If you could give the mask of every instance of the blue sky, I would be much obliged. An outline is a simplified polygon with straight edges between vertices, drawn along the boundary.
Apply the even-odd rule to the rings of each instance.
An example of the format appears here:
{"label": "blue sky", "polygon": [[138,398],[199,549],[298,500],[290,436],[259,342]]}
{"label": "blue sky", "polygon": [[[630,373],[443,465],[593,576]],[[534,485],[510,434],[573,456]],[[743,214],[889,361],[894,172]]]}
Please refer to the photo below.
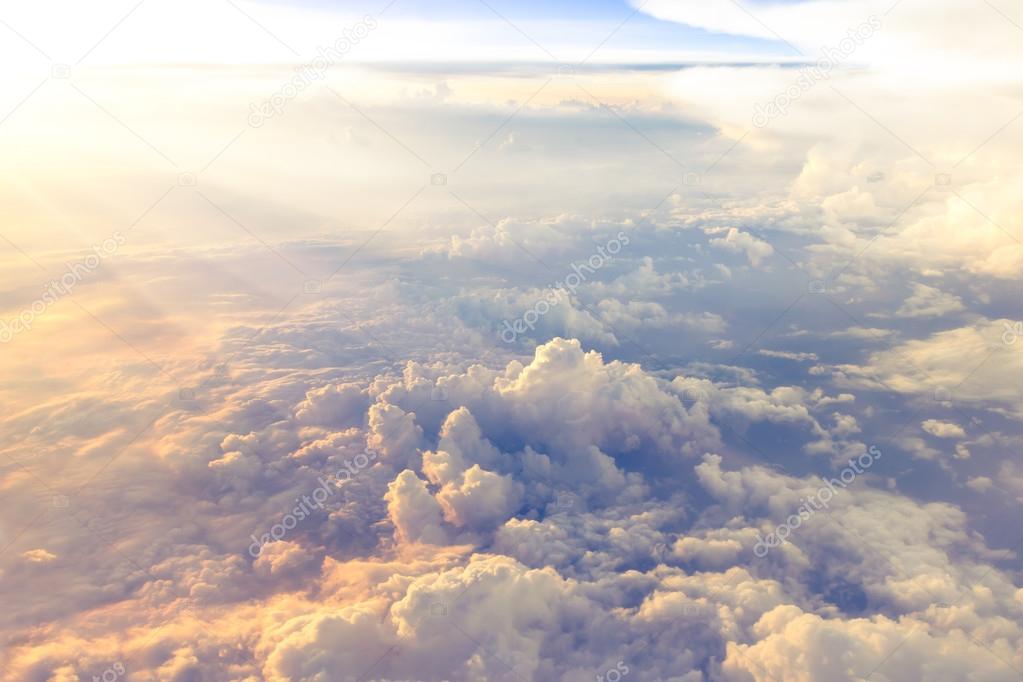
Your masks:
{"label": "blue sky", "polygon": [[[782,42],[715,33],[677,23],[659,20],[641,11],[637,12],[635,6],[625,0],[558,0],[548,1],[474,0],[396,0],[385,13],[390,17],[445,22],[491,22],[498,20],[497,13],[524,30],[531,37],[544,46],[563,44],[575,46],[597,45],[621,25],[607,44],[608,48],[665,52],[716,52],[746,55],[785,55],[790,54]],[[380,1],[330,2],[323,0],[270,0],[275,4],[301,7],[332,8],[348,11],[378,12],[389,3]],[[796,4],[795,0],[772,4]]]}

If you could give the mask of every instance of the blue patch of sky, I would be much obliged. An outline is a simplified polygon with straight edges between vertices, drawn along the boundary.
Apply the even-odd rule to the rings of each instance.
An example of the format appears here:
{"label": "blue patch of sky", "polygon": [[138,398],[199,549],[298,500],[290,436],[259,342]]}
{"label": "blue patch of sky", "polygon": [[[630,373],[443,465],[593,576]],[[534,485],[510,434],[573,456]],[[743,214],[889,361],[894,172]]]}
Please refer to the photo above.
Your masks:
{"label": "blue patch of sky", "polygon": [[[628,20],[603,47],[608,51],[618,50],[641,51],[668,55],[698,52],[760,56],[791,56],[791,50],[779,41],[717,34],[672,22],[662,21],[636,10],[627,0],[393,0],[265,0],[274,4],[304,8],[335,9],[343,13],[378,13],[387,6],[386,16],[404,19],[461,22],[501,22],[498,14],[514,24],[538,43],[556,54],[558,46],[577,48],[595,47],[624,21]],[[772,4],[795,4],[801,0],[746,2],[750,8]],[[495,34],[503,43],[516,34],[514,27],[504,25],[497,28],[510,33],[506,35]],[[601,62],[599,52],[593,59]],[[537,58],[546,57],[541,51]]]}

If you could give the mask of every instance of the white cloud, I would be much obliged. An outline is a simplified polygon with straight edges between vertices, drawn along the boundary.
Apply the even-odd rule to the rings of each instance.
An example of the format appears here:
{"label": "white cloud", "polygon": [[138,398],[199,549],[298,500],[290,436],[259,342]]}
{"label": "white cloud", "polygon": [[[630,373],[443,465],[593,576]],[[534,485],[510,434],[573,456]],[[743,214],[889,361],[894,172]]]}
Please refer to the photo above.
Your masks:
{"label": "white cloud", "polygon": [[787,351],[779,351],[767,349],[758,349],[757,354],[766,357],[778,358],[802,362],[803,361],[817,362],[819,359],[815,353]]}
{"label": "white cloud", "polygon": [[867,387],[917,395],[940,403],[950,401],[961,402],[1005,412],[1010,415],[1019,415],[1015,398],[1016,377],[1023,373],[1023,357],[1014,346],[1006,346],[1001,339],[1010,320],[985,320],[972,325],[938,332],[924,339],[906,341],[890,349],[873,353],[864,365],[839,365],[831,370],[840,385]]}
{"label": "white cloud", "polygon": [[751,265],[757,267],[761,262],[774,253],[774,248],[770,244],[734,227],[729,229],[725,237],[711,239],[710,243],[713,247],[729,251],[745,253]]}
{"label": "white cloud", "polygon": [[964,438],[966,435],[962,427],[957,424],[933,419],[929,419],[922,422],[921,426],[923,430],[932,435],[941,438]]}
{"label": "white cloud", "polygon": [[936,288],[919,283],[913,283],[912,293],[895,313],[896,316],[909,317],[923,317],[942,316],[954,312],[958,312],[964,309],[961,298],[944,292]]}
{"label": "white cloud", "polygon": [[444,544],[448,538],[441,522],[441,504],[427,491],[426,483],[417,477],[414,471],[405,469],[388,487],[388,492],[385,498],[388,504],[388,514],[394,526],[397,538],[404,542],[422,542],[430,544]]}
{"label": "white cloud", "polygon": [[[0,622],[11,679],[88,679],[122,658],[137,679],[409,679],[466,681],[507,677],[583,682],[624,661],[632,679],[843,679],[892,653],[873,678],[1000,680],[1021,662],[1023,602],[998,516],[1023,496],[1023,476],[1010,459],[1018,449],[1020,345],[1006,342],[1020,268],[1019,132],[1012,124],[977,148],[1016,113],[1013,29],[987,7],[953,1],[898,6],[846,70],[837,71],[765,129],[750,130],[750,109],[792,83],[794,68],[688,68],[667,75],[596,67],[585,83],[654,141],[707,174],[700,191],[684,187],[656,211],[655,206],[667,161],[564,78],[549,83],[523,64],[499,77],[349,69],[335,75],[364,113],[440,168],[505,121],[507,127],[448,181],[483,217],[432,184],[394,214],[430,176],[395,140],[323,91],[295,100],[285,119],[245,133],[201,175],[201,190],[304,272],[262,247],[245,249],[224,231],[238,227],[180,185],[143,220],[133,243],[75,295],[107,328],[66,303],[6,350],[5,454],[27,467],[6,469],[0,537],[5,607]],[[24,142],[6,162],[13,241],[51,268],[64,257],[60,215],[76,215],[76,235],[131,223],[168,182],[142,145],[73,92],[52,78],[2,129]],[[249,101],[272,92],[282,65],[229,85],[218,68],[157,70],[74,80],[184,167],[200,168],[236,134]],[[622,228],[632,240],[627,250],[546,315],[519,344],[499,343],[493,327],[524,312],[578,260]],[[749,9],[808,53],[872,5],[811,2],[799,7],[750,5]],[[757,539],[784,523],[872,440],[888,437],[884,458],[767,554],[756,556]],[[652,0],[649,11],[717,30],[774,38],[738,8]],[[758,319],[803,294],[810,279],[827,280],[826,296],[808,295],[761,338],[801,339],[760,356],[816,363],[813,367],[732,357],[764,328]],[[11,248],[2,271],[8,308],[39,294],[36,269]],[[311,10],[279,23],[283,35],[309,38],[338,24]],[[141,36],[159,24],[164,33],[148,55],[177,54],[147,3],[122,28]],[[243,62],[278,48],[257,26],[232,47]],[[161,107],[166,92],[199,93],[216,89],[218,106]],[[337,481],[324,507],[293,513],[324,477]],[[253,557],[248,544],[290,516],[296,523]],[[386,43],[410,42],[395,58],[425,49],[405,24]],[[889,310],[884,330],[853,323],[836,306],[864,319]],[[196,39],[197,54],[224,22],[218,9]],[[786,467],[798,477],[757,465],[761,446]],[[124,201],[98,201],[111,180],[123,189]],[[448,25],[427,40],[449,42],[464,26]],[[610,326],[657,350],[641,354]],[[908,413],[923,431],[896,431]],[[16,104],[35,83],[2,94]],[[487,47],[454,45],[446,55]]]}

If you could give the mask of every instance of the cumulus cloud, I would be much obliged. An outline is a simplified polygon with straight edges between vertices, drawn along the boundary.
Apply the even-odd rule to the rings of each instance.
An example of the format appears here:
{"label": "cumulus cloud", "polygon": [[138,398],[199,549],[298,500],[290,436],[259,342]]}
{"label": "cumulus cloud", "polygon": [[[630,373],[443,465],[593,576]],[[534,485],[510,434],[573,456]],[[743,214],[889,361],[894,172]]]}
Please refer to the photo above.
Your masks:
{"label": "cumulus cloud", "polygon": [[389,485],[385,498],[388,504],[388,515],[395,528],[397,538],[405,542],[422,542],[432,544],[444,544],[447,536],[441,522],[442,509],[440,504],[428,491],[425,482],[418,478],[413,471],[406,469]]}
{"label": "cumulus cloud", "polygon": [[[749,49],[814,52],[875,13],[884,16],[878,33],[770,125],[751,131],[751,108],[787,90],[800,71],[777,65],[682,69],[594,67],[583,80],[541,77],[525,60],[494,83],[476,66],[421,84],[438,65],[386,66],[337,72],[358,111],[318,88],[289,103],[286,116],[223,146],[243,120],[198,107],[216,134],[184,135],[145,98],[157,89],[201,93],[196,81],[138,79],[134,98],[109,79],[95,97],[182,163],[214,158],[195,191],[182,181],[141,221],[128,246],[74,293],[103,325],[65,300],[4,348],[7,360],[0,532],[5,676],[18,680],[90,679],[122,664],[131,680],[534,680],[581,682],[595,677],[688,682],[848,679],[1009,680],[1023,667],[1023,600],[1011,521],[1023,496],[1019,428],[1020,326],[1016,317],[1021,251],[1015,85],[1016,29],[990,8],[958,0],[942,4],[822,2],[711,8],[688,0],[651,0],[641,12],[712,31],[759,38]],[[38,295],[38,270],[21,251],[53,270],[68,257],[14,184],[5,191],[14,225],[0,296],[10,313]],[[54,214],[76,215],[83,234],[136,219],[135,206],[107,210],[88,199],[107,173],[13,154],[10,177],[45,177]],[[69,160],[121,149],[62,99],[30,100],[3,125],[28,141],[31,120]],[[602,260],[512,341],[500,337],[505,322],[515,324],[596,253]],[[667,154],[707,172],[657,205]],[[100,165],[134,179],[124,196],[148,196],[154,168],[134,160]],[[465,142],[466,169],[431,179],[407,151],[438,167]],[[217,86],[231,111],[267,95]],[[251,78],[271,93],[290,68],[266,67]],[[269,157],[295,171],[293,183],[258,173]],[[231,244],[223,229],[244,224],[258,245]],[[611,259],[598,250],[621,233],[629,243]],[[268,26],[303,36],[310,17]],[[579,81],[607,105],[580,100]],[[971,116],[941,116],[971,101]]]}
{"label": "cumulus cloud", "polygon": [[711,239],[710,243],[713,247],[733,252],[744,253],[752,266],[757,266],[775,251],[772,246],[748,233],[733,227],[729,228],[725,237]]}
{"label": "cumulus cloud", "polygon": [[329,384],[320,388],[309,391],[304,401],[296,407],[296,417],[304,423],[319,425],[344,426],[353,426],[361,423],[363,415],[370,403],[363,388],[356,384]]}
{"label": "cumulus cloud", "polygon": [[933,419],[927,419],[920,425],[927,433],[940,438],[963,438],[966,434],[962,427],[957,424]]}
{"label": "cumulus cloud", "polygon": [[[796,425],[814,437],[849,439],[861,430],[854,415],[819,411],[854,404],[852,397],[790,387],[727,386],[697,377],[660,378],[635,364],[606,359],[575,341],[556,339],[537,348],[532,357],[500,366],[408,363],[403,372],[382,374],[357,388],[343,381],[294,392],[280,411],[247,410],[244,432],[213,438],[210,464],[236,452],[260,462],[263,472],[288,470],[303,482],[287,486],[266,505],[265,472],[244,488],[213,489],[207,503],[273,521],[315,487],[318,476],[334,475],[336,491],[278,541],[266,544],[255,558],[189,544],[187,531],[170,536],[148,577],[104,606],[119,634],[90,634],[73,620],[51,633],[45,645],[16,647],[10,669],[27,680],[65,671],[99,670],[111,664],[76,653],[105,646],[141,679],[183,679],[200,674],[274,680],[369,677],[434,680],[498,679],[511,674],[538,680],[583,680],[620,664],[648,679],[756,679],[783,674],[803,679],[858,672],[849,662],[880,659],[919,626],[956,671],[963,642],[983,637],[1009,661],[1023,638],[1017,624],[1023,611],[1010,578],[988,562],[992,555],[953,505],[921,502],[863,484],[782,474],[762,466],[728,466],[721,455],[696,456],[723,445],[712,419],[741,416],[752,422]],[[791,520],[806,499],[830,485],[835,495],[766,556],[756,553],[764,534]],[[931,648],[921,646],[891,658],[892,668],[928,679]],[[219,465],[182,469],[177,474],[214,482],[226,473]],[[137,618],[142,604],[161,625],[155,638]],[[338,395],[363,407],[359,419],[333,401]],[[983,668],[998,680],[1001,668]]]}

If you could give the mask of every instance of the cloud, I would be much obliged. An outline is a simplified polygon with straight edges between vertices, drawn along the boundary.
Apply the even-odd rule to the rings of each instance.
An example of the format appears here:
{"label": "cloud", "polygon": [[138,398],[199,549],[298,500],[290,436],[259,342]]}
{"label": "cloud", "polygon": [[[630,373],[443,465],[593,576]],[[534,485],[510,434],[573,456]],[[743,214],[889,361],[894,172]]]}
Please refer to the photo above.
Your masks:
{"label": "cloud", "polygon": [[896,311],[895,315],[905,317],[920,317],[943,316],[953,312],[957,312],[964,309],[961,299],[953,295],[947,294],[935,288],[919,283],[914,282],[911,295],[905,300],[900,308]]}
{"label": "cloud", "polygon": [[22,558],[29,563],[39,563],[39,564],[51,562],[57,559],[58,556],[44,549],[34,549],[22,553]]}
{"label": "cloud", "polygon": [[[879,32],[767,127],[751,129],[752,108],[786,91],[800,73],[789,65],[640,69],[601,64],[586,72],[585,86],[608,105],[580,101],[579,80],[549,77],[537,65],[343,69],[333,75],[358,111],[319,87],[290,102],[286,117],[236,138],[242,112],[292,75],[290,66],[246,67],[251,79],[226,86],[222,67],[133,71],[74,81],[181,165],[210,162],[195,191],[178,183],[142,220],[126,246],[78,289],[26,334],[7,345],[1,533],[6,674],[17,680],[87,679],[122,661],[132,679],[527,679],[578,682],[628,668],[628,678],[677,681],[874,678],[1003,680],[1021,666],[1023,607],[1010,522],[1023,495],[1020,466],[1017,326],[1020,208],[1012,27],[987,7],[957,1],[894,7]],[[3,123],[6,133],[29,142],[8,159],[10,222],[31,227],[4,234],[50,271],[88,245],[48,229],[54,215],[75,215],[80,236],[129,224],[168,186],[150,151],[83,100],[55,83],[39,90]],[[642,11],[713,30],[765,39],[741,44],[780,54],[776,31],[808,56],[883,6],[817,2],[740,8],[654,0]],[[630,242],[511,343],[498,335],[621,232]],[[37,268],[12,248],[5,257],[3,303],[15,312],[39,295]],[[336,22],[250,8],[286,39]],[[216,80],[217,106],[159,107],[166,92],[201,93]],[[684,183],[665,199],[679,171],[668,155],[704,172],[700,188]],[[155,15],[135,14],[110,36],[146,35]],[[464,169],[416,194],[436,169],[470,155]],[[95,202],[113,180],[128,200]],[[394,40],[419,49],[402,18]],[[462,28],[446,25],[428,39],[448,41]],[[8,88],[13,108],[35,84]],[[36,181],[48,188],[45,206],[31,200]],[[761,557],[764,538],[792,532]],[[264,173],[268,157],[292,175]]]}
{"label": "cloud", "polygon": [[778,358],[801,362],[804,361],[817,362],[819,359],[815,353],[784,351],[780,351],[765,349],[758,349],[757,354],[766,357]]}
{"label": "cloud", "polygon": [[305,400],[296,409],[296,417],[303,422],[316,425],[353,426],[358,425],[369,404],[369,400],[363,388],[356,384],[329,384],[308,392]]}
{"label": "cloud", "polygon": [[921,423],[921,428],[928,433],[939,438],[964,438],[966,435],[962,427],[956,424],[932,419],[928,419]]}
{"label": "cloud", "polygon": [[537,258],[564,258],[576,243],[574,238],[569,233],[576,230],[586,230],[587,226],[574,216],[563,215],[554,220],[525,222],[506,219],[494,224],[476,228],[466,237],[452,236],[449,243],[434,251],[428,251],[423,255],[442,254],[450,259],[470,259],[487,262],[495,262],[518,266],[526,258],[531,268]]}
{"label": "cloud", "polygon": [[839,385],[890,388],[901,393],[912,394],[941,402],[952,401],[968,403],[1013,415],[1018,414],[1012,396],[1015,390],[1013,376],[1023,369],[1021,357],[1014,346],[1005,345],[1001,338],[1010,322],[1006,320],[983,320],[973,325],[937,332],[924,339],[906,341],[890,349],[873,353],[864,365],[840,365],[831,369]]}
{"label": "cloud", "polygon": [[[815,614],[803,613],[793,606],[780,606],[762,617],[755,627],[763,639],[752,645],[729,643],[727,656],[722,664],[723,680],[764,680],[781,675],[797,682],[825,679],[850,682],[868,675],[892,680],[909,678],[930,682],[976,677],[1009,681],[1015,673],[1010,667],[961,632],[935,633],[928,630],[925,624],[913,619],[894,621],[883,616],[847,621],[827,620]],[[797,651],[811,652],[793,667],[792,662]],[[999,647],[1003,656],[1013,656],[1005,647]],[[917,637],[912,636],[915,629],[923,627],[923,632]]]}
{"label": "cloud", "polygon": [[745,253],[751,265],[757,267],[761,262],[774,253],[772,246],[748,233],[733,227],[729,228],[725,237],[711,239],[710,243],[713,247],[733,252]]}
{"label": "cloud", "polygon": [[620,328],[635,333],[648,329],[682,328],[705,334],[722,334],[728,325],[721,316],[713,313],[703,313],[671,314],[662,306],[655,302],[642,303],[633,301],[625,303],[612,299],[606,299],[597,304],[601,319],[612,329]]}
{"label": "cloud", "polygon": [[[283,389],[273,377],[243,389],[218,414],[185,419],[186,432],[158,435],[169,453],[189,443],[209,443],[194,467],[168,457],[161,485],[175,494],[187,479],[206,485],[204,535],[180,527],[174,516],[154,514],[152,499],[134,507],[158,542],[150,578],[134,578],[135,588],[105,602],[81,602],[45,643],[15,647],[9,669],[24,679],[44,679],[59,670],[100,671],[111,663],[79,653],[106,647],[142,680],[211,674],[269,679],[301,679],[358,674],[398,679],[495,679],[512,671],[529,679],[583,680],[621,663],[643,678],[701,680],[709,669],[720,679],[745,679],[787,665],[791,675],[812,680],[844,656],[881,657],[890,641],[920,624],[955,671],[962,642],[998,629],[992,645],[1010,659],[1022,636],[1013,581],[988,562],[992,554],[968,528],[967,516],[950,504],[924,503],[862,484],[839,485],[828,509],[811,518],[764,558],[755,554],[758,539],[829,482],[817,476],[795,477],[757,466],[728,467],[722,455],[695,456],[723,445],[713,415],[796,425],[814,435],[849,437],[861,428],[852,415],[835,414],[824,423],[813,412],[855,400],[794,387],[728,386],[685,375],[667,381],[635,364],[606,359],[576,341],[556,339],[537,348],[532,357],[499,365],[409,362],[401,372],[325,383],[317,372],[301,375],[302,388]],[[350,466],[323,510],[304,518],[286,539],[267,544],[254,560],[239,552],[214,551],[209,545],[247,539],[245,528],[276,521],[323,476]],[[260,463],[260,472],[239,486],[208,465],[236,452]],[[922,648],[891,663],[927,679]],[[109,633],[84,629],[96,608],[107,614]],[[356,460],[370,444],[380,454],[376,460]],[[829,649],[806,643],[825,634]],[[161,626],[154,632],[142,612]],[[352,401],[365,412],[356,419]]]}
{"label": "cloud", "polygon": [[445,544],[447,536],[441,521],[442,511],[440,503],[428,492],[425,482],[418,478],[413,471],[406,469],[388,486],[388,492],[385,498],[388,504],[388,515],[395,528],[396,537],[403,542],[422,542],[430,544]]}
{"label": "cloud", "polygon": [[[996,54],[1003,48],[1018,56],[1018,48],[1007,46],[1013,22],[1022,18],[1015,12],[976,12],[974,6],[963,0],[945,0],[938,14],[928,6],[895,7],[880,0],[854,1],[803,0],[798,2],[750,7],[729,6],[713,12],[697,0],[653,0],[643,3],[633,0],[633,6],[659,19],[674,21],[718,33],[748,36],[785,43],[787,57],[802,56],[812,62],[827,55],[827,48],[837,52],[846,41],[851,46],[845,50],[855,62],[901,69],[910,72],[930,64],[957,79],[966,79],[969,73],[989,67],[997,76],[1005,77],[1005,71],[998,66]],[[974,31],[991,31],[992,44],[981,45],[963,39]],[[865,39],[857,38],[858,27],[868,22],[880,28]]]}

